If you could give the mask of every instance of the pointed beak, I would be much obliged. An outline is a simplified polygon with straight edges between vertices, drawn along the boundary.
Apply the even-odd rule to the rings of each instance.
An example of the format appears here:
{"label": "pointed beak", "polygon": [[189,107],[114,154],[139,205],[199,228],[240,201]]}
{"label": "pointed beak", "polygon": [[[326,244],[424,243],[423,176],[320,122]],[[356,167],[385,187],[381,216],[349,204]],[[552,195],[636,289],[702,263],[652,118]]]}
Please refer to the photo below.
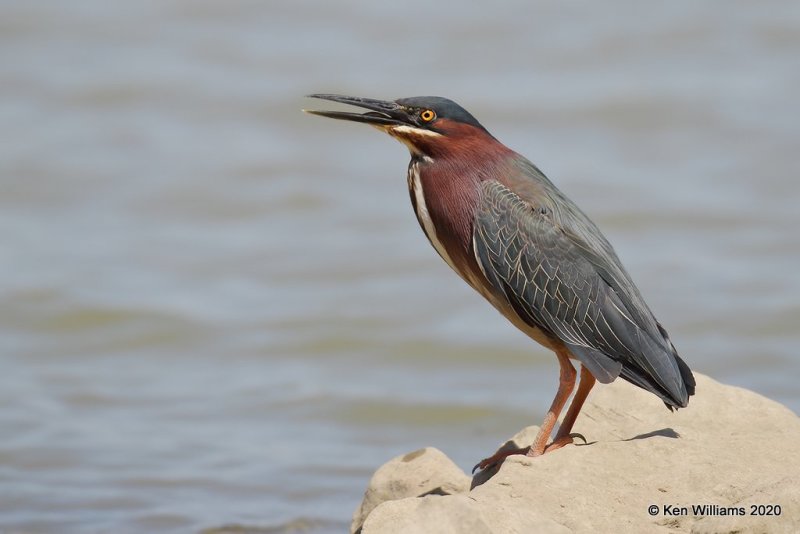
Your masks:
{"label": "pointed beak", "polygon": [[335,111],[303,110],[307,113],[325,117],[369,124],[378,127],[405,125],[410,124],[409,116],[403,107],[394,102],[358,97],[330,94],[311,94],[308,98],[314,98],[346,104],[369,110],[365,113],[359,113]]}

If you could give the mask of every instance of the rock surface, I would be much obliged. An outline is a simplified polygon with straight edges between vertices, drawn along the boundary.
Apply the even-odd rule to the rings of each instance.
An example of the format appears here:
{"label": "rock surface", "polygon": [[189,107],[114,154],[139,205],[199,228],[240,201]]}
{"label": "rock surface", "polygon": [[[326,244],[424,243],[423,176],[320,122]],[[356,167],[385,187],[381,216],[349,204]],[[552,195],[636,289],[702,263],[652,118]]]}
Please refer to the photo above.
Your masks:
{"label": "rock surface", "polygon": [[354,515],[351,530],[357,531],[374,508],[384,502],[411,497],[419,497],[429,495],[451,495],[470,491],[471,479],[456,464],[436,448],[426,448],[400,456],[385,464],[375,472],[370,481],[368,491]]}
{"label": "rock surface", "polygon": [[[719,383],[697,374],[697,391],[688,408],[671,414],[656,397],[622,381],[596,388],[573,429],[587,437],[589,444],[566,447],[538,458],[511,456],[497,469],[471,479],[438,450],[427,448],[394,459],[377,470],[355,515],[351,531],[364,534],[582,532],[800,532],[800,418],[786,408],[753,392]],[[537,429],[531,426],[516,436],[519,446],[529,445]],[[693,510],[693,506],[708,505],[706,510]],[[751,515],[775,512],[781,515]]]}

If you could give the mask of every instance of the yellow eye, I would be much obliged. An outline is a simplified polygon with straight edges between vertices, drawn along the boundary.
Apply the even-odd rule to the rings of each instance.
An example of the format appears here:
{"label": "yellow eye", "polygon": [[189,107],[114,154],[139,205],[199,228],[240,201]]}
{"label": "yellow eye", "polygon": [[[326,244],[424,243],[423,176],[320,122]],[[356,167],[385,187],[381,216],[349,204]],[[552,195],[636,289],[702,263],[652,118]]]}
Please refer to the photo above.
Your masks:
{"label": "yellow eye", "polygon": [[425,122],[430,122],[436,118],[436,115],[434,111],[429,109],[428,109],[421,111],[420,116],[421,120]]}

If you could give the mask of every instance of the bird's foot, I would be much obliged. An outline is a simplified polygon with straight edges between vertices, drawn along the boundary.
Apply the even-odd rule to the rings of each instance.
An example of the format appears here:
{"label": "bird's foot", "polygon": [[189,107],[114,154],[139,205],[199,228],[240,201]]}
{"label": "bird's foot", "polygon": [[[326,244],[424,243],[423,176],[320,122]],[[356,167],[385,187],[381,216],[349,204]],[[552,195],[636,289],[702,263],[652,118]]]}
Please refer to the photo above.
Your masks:
{"label": "bird's foot", "polygon": [[495,466],[503,462],[508,456],[522,454],[528,454],[530,447],[523,448],[499,451],[490,457],[482,460],[472,468],[472,473],[474,474],[476,470],[484,470]]}
{"label": "bird's foot", "polygon": [[[556,439],[545,447],[541,454],[543,454],[554,451],[563,447],[574,443],[574,438],[580,438],[584,443],[588,443],[586,439],[582,434],[578,433],[573,433],[568,435],[560,437],[556,437]],[[529,453],[529,456],[537,456],[539,455]]]}
{"label": "bird's foot", "polygon": [[541,451],[537,451],[531,447],[519,448],[499,451],[490,457],[482,460],[472,468],[473,475],[476,470],[484,470],[495,466],[503,462],[508,456],[517,455],[525,455],[531,457],[536,457],[556,450],[573,443],[575,438],[581,439],[586,444],[587,440],[581,433],[573,433],[566,436],[558,437]]}

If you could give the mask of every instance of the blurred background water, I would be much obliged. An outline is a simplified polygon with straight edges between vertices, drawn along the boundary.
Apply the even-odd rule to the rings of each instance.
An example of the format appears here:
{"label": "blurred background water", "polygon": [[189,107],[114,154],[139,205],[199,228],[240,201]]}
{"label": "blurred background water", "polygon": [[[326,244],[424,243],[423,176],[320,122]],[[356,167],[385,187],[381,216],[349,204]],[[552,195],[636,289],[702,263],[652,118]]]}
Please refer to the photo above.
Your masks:
{"label": "blurred background water", "polygon": [[417,226],[405,189],[405,147],[368,128],[302,115],[307,92],[336,92],[387,99],[429,93],[451,97],[473,112],[498,138],[534,161],[602,227],[690,366],[717,379],[756,390],[798,411],[800,258],[797,159],[800,148],[800,4],[793,2],[512,2],[493,7],[436,3],[194,1],[87,2],[0,2],[0,295],[0,530],[4,532],[183,532],[187,531],[332,532],[344,530],[373,469],[393,456],[427,445],[439,447],[466,469],[523,426],[539,422],[557,384],[556,358],[512,328],[439,260]]}

